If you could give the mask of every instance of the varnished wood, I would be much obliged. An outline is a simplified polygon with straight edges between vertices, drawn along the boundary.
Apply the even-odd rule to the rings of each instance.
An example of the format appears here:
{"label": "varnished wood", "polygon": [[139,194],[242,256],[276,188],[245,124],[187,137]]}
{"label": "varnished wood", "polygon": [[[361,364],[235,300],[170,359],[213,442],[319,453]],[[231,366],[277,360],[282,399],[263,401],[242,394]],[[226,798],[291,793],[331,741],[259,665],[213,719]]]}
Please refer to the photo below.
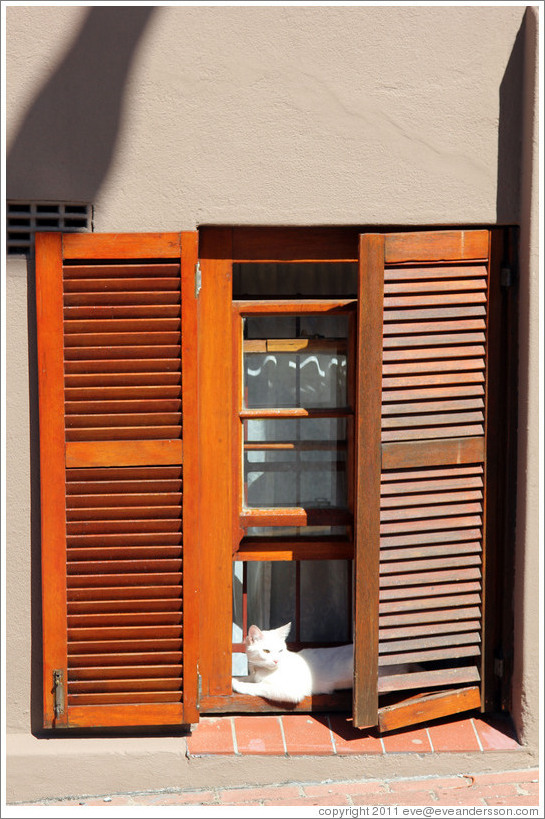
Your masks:
{"label": "varnished wood", "polygon": [[385,732],[459,713],[481,707],[481,699],[478,685],[455,690],[450,690],[424,695],[420,694],[390,706],[384,706],[379,709],[379,731]]}
{"label": "varnished wood", "polygon": [[67,664],[66,631],[66,559],[64,439],[62,316],[62,246],[60,233],[37,233],[36,238],[36,297],[40,439],[41,550],[42,576],[43,690],[43,727],[67,725],[67,713],[54,717],[53,670],[64,671],[64,685],[66,686]]}
{"label": "varnished wood", "polygon": [[324,313],[340,313],[349,312],[356,307],[356,300],[352,299],[305,299],[289,300],[284,301],[274,300],[233,300],[233,308],[239,315],[288,315],[292,314],[311,315],[318,315]]}
{"label": "varnished wood", "polygon": [[359,273],[355,434],[356,441],[354,509],[355,543],[354,657],[353,721],[357,728],[376,724],[378,704],[378,657],[379,529],[380,480],[381,462],[380,440],[382,356],[383,295],[384,287],[384,237],[377,235],[360,236],[359,249]]}
{"label": "varnished wood", "polygon": [[118,233],[75,234],[64,234],[62,239],[63,255],[64,259],[116,259],[170,258],[175,259],[180,259],[180,233],[150,233],[146,234]]}
{"label": "varnished wood", "polygon": [[83,728],[90,727],[144,726],[148,725],[179,726],[183,724],[184,714],[182,703],[153,703],[145,704],[139,703],[137,704],[110,705],[78,706],[73,704],[70,708],[70,726]]}
{"label": "varnished wood", "polygon": [[488,256],[488,230],[447,230],[443,231],[420,231],[412,233],[390,233],[385,236],[385,264],[396,264],[409,262],[430,261],[459,261],[486,260]]}
{"label": "varnished wood", "polygon": [[202,700],[202,711],[208,714],[235,713],[307,713],[325,711],[348,711],[351,706],[352,696],[349,690],[335,692],[330,695],[315,695],[305,698],[297,705],[270,701],[263,698],[246,695],[234,694],[222,696],[205,696]]}
{"label": "varnished wood", "polygon": [[[231,691],[231,625],[232,521],[234,493],[232,485],[232,350],[232,231],[226,228],[200,231],[199,255],[202,273],[202,287],[199,297],[200,340],[199,349],[199,412],[200,468],[203,479],[200,494],[200,632],[201,636],[199,662],[203,694],[226,695]],[[214,639],[207,639],[214,633]]]}
{"label": "varnished wood", "polygon": [[432,687],[466,683],[475,683],[479,681],[479,672],[477,666],[463,666],[456,668],[431,670],[404,674],[396,674],[389,676],[384,676],[379,679],[379,693],[384,693],[392,691],[400,691],[412,689],[422,689]]}
{"label": "varnished wood", "polygon": [[454,464],[463,464],[482,463],[484,459],[484,437],[459,438],[433,442],[421,441],[394,443],[383,443],[382,448],[382,469],[392,469]]}
{"label": "varnished wood", "polygon": [[234,559],[247,561],[294,560],[327,560],[338,559],[349,560],[353,559],[354,553],[353,544],[344,540],[334,540],[330,542],[310,539],[302,543],[297,542],[303,538],[298,538],[295,542],[293,540],[282,545],[268,539],[262,544],[254,540],[252,543],[242,542],[234,555]]}
{"label": "varnished wood", "polygon": [[199,659],[200,634],[199,629],[200,549],[200,513],[199,504],[201,473],[200,468],[198,354],[198,301],[195,291],[195,269],[198,259],[198,233],[184,231],[181,235],[181,297],[183,413],[184,422],[183,459],[183,568],[182,591],[183,596],[184,710],[184,722],[190,724],[199,721],[197,671]]}
{"label": "varnished wood", "polygon": [[78,467],[131,466],[152,464],[181,464],[183,460],[183,449],[181,440],[154,440],[146,441],[138,440],[89,442],[85,441],[74,441],[66,443],[66,464],[67,468]]}

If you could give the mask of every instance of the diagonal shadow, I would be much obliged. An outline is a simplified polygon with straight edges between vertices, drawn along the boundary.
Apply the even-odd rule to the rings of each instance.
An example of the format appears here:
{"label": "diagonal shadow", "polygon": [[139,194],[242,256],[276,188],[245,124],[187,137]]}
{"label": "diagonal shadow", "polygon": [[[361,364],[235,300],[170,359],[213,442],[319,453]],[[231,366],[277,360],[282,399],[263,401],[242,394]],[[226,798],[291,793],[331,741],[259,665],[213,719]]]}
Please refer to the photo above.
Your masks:
{"label": "diagonal shadow", "polygon": [[74,42],[57,68],[37,94],[8,150],[6,174],[7,199],[53,200],[93,202],[112,162],[119,131],[127,76],[139,41],[155,9],[151,6],[91,7]]}
{"label": "diagonal shadow", "polygon": [[[31,200],[93,202],[107,174],[115,154],[123,107],[123,98],[129,69],[139,41],[156,7],[91,7],[76,38],[60,64],[41,89],[27,112],[9,150],[7,158],[7,198]],[[32,734],[39,736],[42,732],[42,652],[40,522],[40,484],[36,339],[35,285],[32,257],[29,262],[27,301],[29,342],[29,382],[31,481],[31,690],[30,714]]]}

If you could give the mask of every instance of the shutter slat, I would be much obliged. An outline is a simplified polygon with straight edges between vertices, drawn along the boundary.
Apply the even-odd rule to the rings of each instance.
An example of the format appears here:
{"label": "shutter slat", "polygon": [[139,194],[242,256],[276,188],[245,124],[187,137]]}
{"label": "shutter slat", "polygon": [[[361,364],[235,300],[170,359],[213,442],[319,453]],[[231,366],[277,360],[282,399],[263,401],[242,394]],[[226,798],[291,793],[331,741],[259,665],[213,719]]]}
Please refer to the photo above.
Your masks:
{"label": "shutter slat", "polygon": [[[440,314],[437,317],[439,321],[423,321],[411,322],[409,316],[398,313],[398,321],[403,323],[394,323],[394,318],[391,311],[385,318],[383,330],[385,338],[385,347],[395,343],[387,337],[392,336],[405,336],[410,339],[410,334],[444,333],[474,331],[484,331],[486,327],[486,322],[484,317],[477,319],[473,318],[452,320]],[[395,342],[401,346],[401,337]],[[480,310],[479,315],[484,316],[484,311]]]}
{"label": "shutter slat", "polygon": [[66,320],[109,319],[115,320],[122,319],[166,319],[174,318],[179,320],[180,312],[180,305],[155,304],[150,296],[149,303],[142,305],[89,305],[77,306],[65,305],[63,315]]}
{"label": "shutter slat", "polygon": [[398,493],[392,496],[388,495],[381,499],[381,508],[384,509],[400,506],[409,506],[435,503],[439,504],[482,500],[483,494],[481,489],[464,491],[438,492],[437,495],[422,494],[408,495],[401,495]]}
{"label": "shutter slat", "polygon": [[132,278],[126,277],[120,278],[116,277],[87,279],[83,278],[69,278],[65,276],[64,287],[65,293],[90,293],[95,294],[103,292],[113,293],[120,291],[126,292],[135,291],[150,291],[154,294],[158,291],[174,291],[179,294],[179,278],[171,277],[167,278],[163,277],[149,278],[144,277]]}
{"label": "shutter slat", "polygon": [[[140,506],[146,507],[151,505],[156,506],[166,506],[179,505],[183,499],[180,491],[176,492],[159,491],[152,493],[143,491],[132,494],[126,489],[114,494],[83,494],[67,493],[67,506],[72,509],[85,507]],[[87,485],[81,485],[80,489],[86,489]],[[127,487],[126,481],[123,486]]]}
{"label": "shutter slat", "polygon": [[427,687],[432,687],[474,682],[478,682],[480,678],[478,669],[474,665],[465,667],[441,669],[401,675],[384,676],[378,680],[379,693],[412,689],[423,689]]}
{"label": "shutter slat", "polygon": [[385,641],[381,642],[380,652],[386,656],[393,653],[400,653],[404,651],[409,643],[411,650],[413,649],[428,649],[436,647],[447,647],[453,645],[464,645],[473,644],[478,645],[481,641],[479,630],[470,632],[463,632],[456,634],[437,635],[428,637],[420,637],[412,638],[408,643],[405,639],[401,641],[397,640]]}
{"label": "shutter slat", "polygon": [[131,278],[142,276],[146,278],[152,276],[160,278],[179,276],[179,265],[170,263],[155,264],[151,263],[140,263],[118,264],[112,265],[106,264],[95,264],[65,265],[63,269],[63,276],[66,281],[74,279],[104,279]]}
{"label": "shutter slat", "polygon": [[94,679],[90,681],[69,681],[68,689],[70,694],[113,692],[133,692],[144,691],[148,692],[157,691],[175,691],[179,689],[179,684],[178,680],[167,677],[150,677],[148,678],[116,679]]}
{"label": "shutter slat", "polygon": [[109,400],[69,401],[65,402],[65,410],[68,417],[67,423],[73,423],[73,416],[92,414],[111,414],[115,413],[126,414],[143,412],[152,413],[180,413],[182,406],[181,399],[143,399],[139,400]]}
{"label": "shutter slat", "polygon": [[181,321],[179,317],[165,318],[136,318],[130,319],[100,318],[98,316],[94,318],[90,317],[86,320],[70,319],[65,319],[64,324],[65,338],[75,333],[83,334],[89,331],[91,319],[94,333],[103,334],[132,332],[136,333],[145,332],[169,334],[181,330]]}
{"label": "shutter slat", "polygon": [[[399,600],[405,598],[413,598],[426,597],[430,599],[451,594],[455,591],[461,595],[476,592],[480,592],[481,588],[480,581],[469,581],[471,582],[458,583],[454,591],[451,584],[439,585],[430,584],[420,588],[412,586],[402,587],[380,588],[379,599],[380,603],[391,600]],[[381,560],[384,558],[381,553]]]}
{"label": "shutter slat", "polygon": [[477,615],[473,614],[473,619],[464,619],[453,621],[435,622],[432,629],[428,623],[424,624],[405,624],[397,625],[390,623],[386,625],[381,624],[379,631],[379,638],[381,642],[396,639],[404,639],[425,636],[457,633],[463,631],[472,631],[480,629],[480,624],[479,613],[477,609]]}
{"label": "shutter slat", "polygon": [[[152,590],[148,586],[145,590],[148,595],[140,594],[137,601],[134,594],[126,599],[121,599],[110,597],[102,600],[92,599],[72,599],[68,601],[68,616],[89,615],[105,615],[121,614],[130,616],[139,617],[141,612],[158,613],[178,612],[182,610],[182,601],[173,594],[169,597],[158,597],[159,593],[164,593],[165,587],[155,590],[155,597]],[[107,591],[112,592],[111,588]]]}
{"label": "shutter slat", "polygon": [[65,360],[73,369],[77,364],[80,368],[85,364],[90,365],[93,361],[96,366],[111,366],[114,361],[119,359],[123,361],[150,359],[159,361],[171,358],[179,361],[181,353],[179,334],[173,334],[174,337],[171,342],[167,341],[161,344],[157,343],[151,343],[145,346],[132,345],[111,347],[107,346],[94,346],[66,348],[65,353]]}
{"label": "shutter slat", "polygon": [[[429,347],[433,345],[437,348],[444,347],[452,347],[456,345],[471,345],[484,344],[486,340],[485,332],[462,333],[464,332],[452,333],[445,332],[439,335],[410,335],[411,332],[407,326],[403,326],[402,332],[402,336],[392,335],[385,336],[383,340],[384,352],[384,360],[388,360],[394,354],[393,349],[398,349],[401,353],[409,354],[409,348],[414,347]],[[419,332],[413,328],[412,332]]]}
{"label": "shutter slat", "polygon": [[69,628],[90,628],[94,626],[105,627],[116,627],[144,625],[168,625],[173,626],[182,624],[182,614],[181,610],[172,612],[155,612],[149,611],[147,605],[143,610],[137,613],[116,612],[114,613],[92,613],[73,615],[69,614],[68,619],[68,624]]}
{"label": "shutter slat", "polygon": [[72,575],[68,577],[68,589],[84,588],[93,590],[108,586],[121,586],[125,587],[136,586],[143,586],[147,584],[171,586],[176,585],[181,585],[182,577],[181,573],[171,573],[147,572],[144,574],[140,573],[118,574],[106,574]]}
{"label": "shutter slat", "polygon": [[431,650],[418,649],[414,650],[408,642],[406,652],[396,654],[379,656],[379,666],[383,666],[396,663],[415,663],[428,662],[434,660],[446,660],[477,656],[480,655],[480,645],[460,646],[453,646],[448,648],[430,649]]}
{"label": "shutter slat", "polygon": [[73,354],[75,349],[81,348],[91,356],[91,351],[95,348],[106,348],[105,352],[109,352],[117,347],[121,347],[127,349],[140,347],[144,344],[157,346],[164,345],[180,345],[180,332],[156,332],[152,331],[144,325],[139,331],[131,332],[121,332],[101,333],[94,330],[94,322],[90,320],[86,324],[86,331],[82,333],[65,333],[65,347],[68,354]]}
{"label": "shutter slat", "polygon": [[142,691],[137,693],[122,693],[75,694],[68,694],[68,701],[69,705],[77,706],[84,705],[104,704],[155,703],[169,703],[182,701],[182,695],[181,691],[168,693],[158,692],[155,693]]}
{"label": "shutter slat", "polygon": [[483,357],[485,354],[485,349],[483,345],[475,345],[453,346],[447,345],[446,341],[443,342],[444,346],[438,347],[432,347],[427,339],[424,345],[420,341],[420,345],[406,349],[399,349],[385,350],[383,356],[383,361],[406,361],[424,359],[453,358]]}
{"label": "shutter slat", "polygon": [[67,442],[76,441],[94,441],[133,440],[134,438],[153,440],[167,439],[168,440],[181,438],[182,426],[156,426],[108,427],[104,426],[97,429],[88,427],[79,429],[75,428],[69,428],[66,432],[66,438]]}
{"label": "shutter slat", "polygon": [[71,654],[69,675],[72,669],[86,668],[92,665],[99,667],[129,668],[134,664],[138,664],[140,669],[140,675],[142,672],[142,666],[154,665],[158,663],[163,663],[166,665],[176,665],[181,663],[182,659],[182,655],[181,651],[168,651],[162,650],[146,651],[126,652],[122,655],[116,654],[112,654],[107,649],[105,654]]}
{"label": "shutter slat", "polygon": [[415,599],[397,600],[389,602],[380,602],[378,611],[382,614],[387,614],[406,611],[416,611],[458,606],[462,607],[480,604],[480,594],[469,595],[457,594],[450,597],[447,596],[436,598],[429,596],[424,599],[419,598]]}
{"label": "shutter slat", "polygon": [[[429,611],[389,615],[381,615],[379,619],[379,628],[383,629],[389,626],[401,627],[410,625],[417,629],[421,629],[423,623],[434,623],[433,627],[428,626],[424,633],[433,634],[436,629],[435,624],[442,623],[452,623],[459,620],[478,620],[480,616],[480,610],[477,606],[467,608],[451,608]],[[422,634],[423,632],[419,630],[414,634]]]}
{"label": "shutter slat", "polygon": [[[88,680],[113,680],[120,679],[124,680],[137,679],[142,677],[143,671],[142,667],[137,665],[131,666],[112,667],[95,665],[90,667],[77,667],[72,669],[70,673],[70,681],[76,682]],[[182,672],[182,666],[173,664],[166,664],[162,665],[146,665],[145,670],[145,674],[146,678],[154,678],[179,677]]]}
{"label": "shutter slat", "polygon": [[64,303],[66,307],[85,306],[91,307],[100,306],[112,306],[119,305],[125,307],[139,305],[146,305],[151,302],[154,304],[169,305],[179,305],[180,301],[179,291],[155,291],[151,292],[141,291],[128,291],[126,292],[97,292],[69,293],[65,294]]}
{"label": "shutter slat", "polygon": [[181,397],[182,393],[181,384],[171,385],[110,386],[108,387],[100,386],[76,387],[65,387],[65,398],[75,400],[79,399],[101,401],[112,399],[117,400],[137,399],[141,400],[176,399]]}

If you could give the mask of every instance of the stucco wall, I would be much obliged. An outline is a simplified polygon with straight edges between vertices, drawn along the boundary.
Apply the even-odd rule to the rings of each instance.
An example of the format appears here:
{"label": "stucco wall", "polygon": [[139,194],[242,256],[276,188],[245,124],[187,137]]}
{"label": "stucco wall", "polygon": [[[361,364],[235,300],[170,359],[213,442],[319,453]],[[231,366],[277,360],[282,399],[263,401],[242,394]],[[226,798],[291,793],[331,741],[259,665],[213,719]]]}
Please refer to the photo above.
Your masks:
{"label": "stucco wall", "polygon": [[[495,222],[497,209],[499,90],[524,12],[523,7],[404,7],[244,8],[168,7],[116,9],[8,7],[8,198],[69,199],[96,203],[95,230],[180,229],[206,223],[246,224],[423,224]],[[502,220],[517,220],[517,200],[505,189]],[[500,125],[516,136],[517,122],[512,121]],[[517,156],[510,152],[503,160],[516,164]],[[502,176],[517,179],[506,167]]]}
{"label": "stucco wall", "polygon": [[[532,754],[537,747],[538,620],[537,615],[537,351],[538,345],[537,170],[535,15],[522,30],[523,6],[278,8],[151,7],[108,8],[19,6],[7,8],[8,199],[93,202],[95,231],[191,229],[201,224],[352,224],[405,225],[521,223],[520,397],[518,515],[515,591],[516,642],[513,709],[519,733]],[[103,758],[91,740],[37,741],[29,733],[38,727],[40,698],[40,629],[36,378],[33,275],[27,277],[25,260],[9,262],[7,281],[8,354],[8,658],[7,727],[12,736],[11,799],[75,793],[82,777],[65,778],[65,760],[77,753],[80,772],[94,758],[87,781],[90,788]],[[155,787],[179,786],[189,775],[182,747],[166,739],[163,746],[152,744],[155,762],[148,764],[137,742],[110,746],[110,774],[120,782],[143,782],[144,771],[167,766]],[[253,762],[246,781],[267,781],[266,767]],[[397,772],[413,773],[413,763],[400,761]],[[243,784],[244,771],[232,775]]]}

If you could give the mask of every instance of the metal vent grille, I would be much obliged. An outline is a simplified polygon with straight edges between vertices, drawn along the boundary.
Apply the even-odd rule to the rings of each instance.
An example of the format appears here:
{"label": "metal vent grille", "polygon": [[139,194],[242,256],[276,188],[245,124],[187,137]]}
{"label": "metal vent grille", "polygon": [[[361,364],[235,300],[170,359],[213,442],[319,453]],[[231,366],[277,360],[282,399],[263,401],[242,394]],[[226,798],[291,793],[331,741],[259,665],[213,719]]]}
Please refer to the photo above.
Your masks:
{"label": "metal vent grille", "polygon": [[34,250],[34,239],[36,231],[88,232],[92,230],[92,205],[86,204],[9,202],[7,206],[7,254],[32,254]]}

